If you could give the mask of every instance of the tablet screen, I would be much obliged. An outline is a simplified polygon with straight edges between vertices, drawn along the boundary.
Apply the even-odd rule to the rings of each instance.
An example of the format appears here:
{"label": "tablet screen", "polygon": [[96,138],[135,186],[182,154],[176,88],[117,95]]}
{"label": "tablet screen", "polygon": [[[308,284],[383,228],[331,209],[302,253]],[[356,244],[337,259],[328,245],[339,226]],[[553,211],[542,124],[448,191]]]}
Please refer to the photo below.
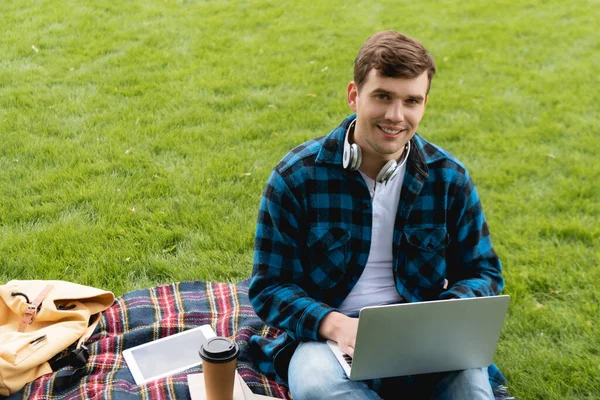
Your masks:
{"label": "tablet screen", "polygon": [[198,353],[201,345],[205,343],[210,338],[216,336],[210,325],[203,325],[203,326],[189,330],[128,349],[123,352],[126,361],[135,380],[138,385],[159,378],[170,375],[201,364],[202,361]]}

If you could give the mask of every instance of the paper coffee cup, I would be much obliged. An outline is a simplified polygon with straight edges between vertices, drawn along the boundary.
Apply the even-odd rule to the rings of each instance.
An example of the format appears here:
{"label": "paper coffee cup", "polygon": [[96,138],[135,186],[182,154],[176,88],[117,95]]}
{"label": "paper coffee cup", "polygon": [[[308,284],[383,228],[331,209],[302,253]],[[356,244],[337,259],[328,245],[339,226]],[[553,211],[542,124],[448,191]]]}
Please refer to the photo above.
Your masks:
{"label": "paper coffee cup", "polygon": [[235,375],[237,357],[239,352],[239,346],[232,340],[225,337],[213,337],[200,347],[199,354],[203,361],[202,366],[205,383],[206,395],[206,400],[233,400],[233,394]]}

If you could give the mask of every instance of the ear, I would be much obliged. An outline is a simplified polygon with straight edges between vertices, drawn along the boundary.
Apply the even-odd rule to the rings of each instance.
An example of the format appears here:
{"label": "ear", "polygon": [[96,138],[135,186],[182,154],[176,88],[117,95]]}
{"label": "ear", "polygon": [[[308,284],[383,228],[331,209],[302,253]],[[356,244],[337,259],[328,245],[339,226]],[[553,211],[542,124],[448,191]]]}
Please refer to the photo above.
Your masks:
{"label": "ear", "polygon": [[358,90],[357,86],[354,81],[353,81],[348,84],[347,93],[347,98],[348,104],[350,108],[353,112],[357,111],[357,105]]}
{"label": "ear", "polygon": [[426,108],[428,100],[428,95],[425,96],[424,105],[424,109]]}

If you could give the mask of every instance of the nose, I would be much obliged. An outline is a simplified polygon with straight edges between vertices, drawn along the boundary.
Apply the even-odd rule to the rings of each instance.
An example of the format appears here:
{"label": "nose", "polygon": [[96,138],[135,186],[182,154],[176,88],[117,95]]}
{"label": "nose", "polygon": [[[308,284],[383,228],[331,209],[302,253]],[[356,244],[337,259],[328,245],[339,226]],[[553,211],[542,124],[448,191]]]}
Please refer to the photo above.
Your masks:
{"label": "nose", "polygon": [[404,120],[404,114],[401,102],[392,102],[389,106],[386,111],[386,119],[393,122],[403,122]]}

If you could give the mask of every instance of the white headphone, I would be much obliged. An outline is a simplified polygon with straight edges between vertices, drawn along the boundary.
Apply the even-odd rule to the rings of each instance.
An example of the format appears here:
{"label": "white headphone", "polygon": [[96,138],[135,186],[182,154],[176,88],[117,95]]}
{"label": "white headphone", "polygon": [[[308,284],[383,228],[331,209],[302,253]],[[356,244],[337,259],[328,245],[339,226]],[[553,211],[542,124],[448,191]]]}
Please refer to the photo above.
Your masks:
{"label": "white headphone", "polygon": [[[361,164],[362,158],[360,147],[354,143],[350,144],[349,140],[349,136],[355,125],[357,119],[354,119],[346,130],[344,141],[343,158],[343,168],[351,170],[358,170]],[[389,160],[380,171],[375,180],[380,183],[386,183],[394,177],[400,170],[403,165],[407,161],[411,146],[410,147],[410,140],[406,145],[402,160],[399,164],[396,160]]]}

